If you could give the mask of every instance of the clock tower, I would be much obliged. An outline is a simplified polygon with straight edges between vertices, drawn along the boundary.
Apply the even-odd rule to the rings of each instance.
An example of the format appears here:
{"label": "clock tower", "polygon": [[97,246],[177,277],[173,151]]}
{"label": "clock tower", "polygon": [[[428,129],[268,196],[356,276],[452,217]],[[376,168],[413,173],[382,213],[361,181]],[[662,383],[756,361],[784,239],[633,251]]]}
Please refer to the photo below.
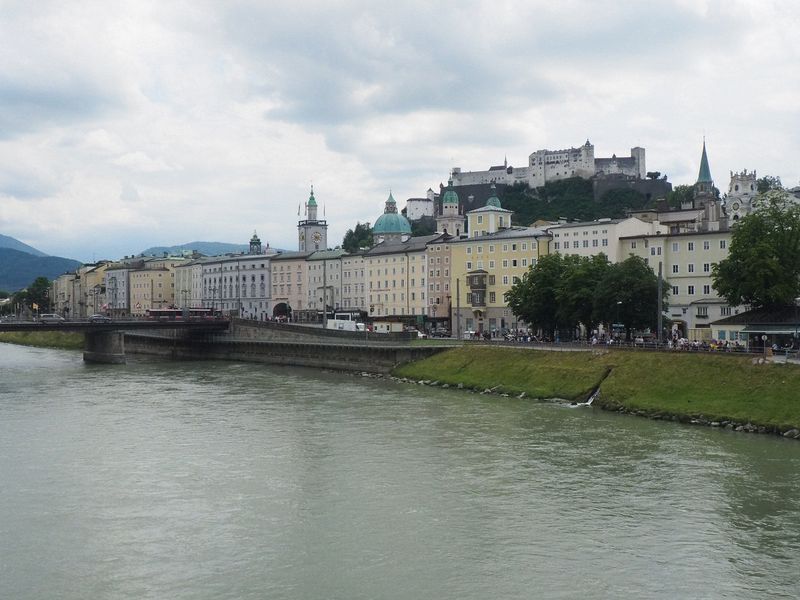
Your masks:
{"label": "clock tower", "polygon": [[317,219],[317,204],[312,186],[310,195],[305,207],[305,213],[306,219],[298,222],[298,238],[299,242],[298,246],[300,252],[322,250],[327,249],[327,221]]}

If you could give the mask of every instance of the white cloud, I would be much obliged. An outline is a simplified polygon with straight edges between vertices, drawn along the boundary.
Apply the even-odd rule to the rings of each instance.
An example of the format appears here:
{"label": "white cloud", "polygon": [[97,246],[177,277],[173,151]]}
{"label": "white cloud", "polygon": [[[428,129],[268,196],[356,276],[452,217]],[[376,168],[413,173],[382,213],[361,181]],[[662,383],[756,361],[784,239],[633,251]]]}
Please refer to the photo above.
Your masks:
{"label": "white cloud", "polygon": [[690,183],[696,175],[702,136],[707,135],[712,172],[723,188],[728,170],[746,168],[782,176],[785,183],[798,183],[800,82],[793,76],[800,58],[800,11],[792,2],[594,2],[586,0],[557,3],[469,2],[448,6],[419,1],[382,9],[372,3],[151,2],[97,3],[4,3],[0,9],[0,74],[0,231],[52,253],[80,258],[123,255],[152,246],[197,240],[246,241],[254,227],[272,246],[294,248],[297,204],[305,200],[311,181],[326,209],[333,244],[358,220],[376,220],[390,187],[398,199],[419,195],[447,178],[448,168],[481,169],[504,159],[521,166],[533,149],[577,146],[590,137],[598,155],[623,154],[636,144],[647,148],[649,169],[668,173],[673,183]]}

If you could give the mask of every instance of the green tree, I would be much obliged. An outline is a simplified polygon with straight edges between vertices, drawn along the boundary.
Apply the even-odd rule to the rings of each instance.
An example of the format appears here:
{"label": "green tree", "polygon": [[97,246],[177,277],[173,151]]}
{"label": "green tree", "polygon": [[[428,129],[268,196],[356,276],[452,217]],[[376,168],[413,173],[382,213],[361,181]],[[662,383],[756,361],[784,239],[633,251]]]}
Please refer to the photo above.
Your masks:
{"label": "green tree", "polygon": [[518,280],[505,295],[505,301],[516,316],[525,322],[542,329],[545,334],[552,336],[558,325],[558,314],[557,291],[562,280],[567,266],[563,257],[559,254],[552,254],[543,257]]}
{"label": "green tree", "polygon": [[412,236],[421,236],[430,235],[436,232],[436,222],[434,218],[430,217],[423,217],[422,219],[411,222]]}
{"label": "green tree", "polygon": [[575,255],[564,258],[564,267],[562,279],[556,290],[556,300],[558,308],[558,322],[573,329],[582,323],[590,331],[596,322],[594,318],[594,308],[598,287],[608,274],[611,266],[606,256],[602,253],[591,257],[579,257]]}
{"label": "green tree", "polygon": [[[656,331],[657,326],[659,305],[658,300],[658,277],[641,257],[631,256],[624,261],[610,265],[596,289],[593,318],[596,322],[615,323],[623,323],[630,339],[631,330],[649,328]],[[668,286],[664,285],[662,291],[662,301],[666,300]]]}
{"label": "green tree", "polygon": [[771,190],[779,190],[783,188],[781,180],[779,176],[775,176],[765,175],[765,176],[757,179],[756,181],[757,191],[762,194]]}
{"label": "green tree", "polygon": [[694,195],[694,185],[679,185],[674,187],[672,191],[667,194],[667,201],[670,206],[676,208],[680,208],[683,202],[692,202]]}
{"label": "green tree", "polygon": [[373,244],[373,238],[372,229],[367,222],[363,224],[358,222],[354,229],[349,229],[345,235],[342,244],[342,248],[348,252],[356,252],[362,248],[370,248]]}
{"label": "green tree", "polygon": [[714,289],[731,305],[747,304],[755,308],[791,305],[800,294],[800,206],[794,203],[787,192],[781,189],[773,189],[757,196],[756,203],[758,208],[751,214],[738,221],[734,229],[728,257],[713,266],[712,274]]}

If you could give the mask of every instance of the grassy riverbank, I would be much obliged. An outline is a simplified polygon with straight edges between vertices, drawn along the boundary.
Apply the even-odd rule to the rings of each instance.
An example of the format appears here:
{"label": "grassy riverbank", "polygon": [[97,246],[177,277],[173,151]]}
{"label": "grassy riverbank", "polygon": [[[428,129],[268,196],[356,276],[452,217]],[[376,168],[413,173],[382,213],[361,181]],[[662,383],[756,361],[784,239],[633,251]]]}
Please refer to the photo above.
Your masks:
{"label": "grassy riverbank", "polygon": [[55,348],[64,349],[83,349],[84,345],[84,336],[80,333],[72,333],[64,332],[49,331],[45,332],[8,332],[0,333],[0,342],[4,342],[30,346]]}
{"label": "grassy riverbank", "polygon": [[494,391],[517,395],[521,393],[538,398],[582,399],[599,384],[601,394],[597,402],[606,408],[639,411],[649,415],[701,418],[711,421],[732,421],[785,429],[800,426],[800,366],[779,364],[753,365],[749,356],[683,353],[670,354],[627,351],[616,351],[598,354],[587,352],[556,352],[522,349],[483,347],[464,347],[451,350],[419,362],[405,365],[395,371],[398,376],[437,381],[452,385],[461,383],[466,387],[485,389],[498,387]]}

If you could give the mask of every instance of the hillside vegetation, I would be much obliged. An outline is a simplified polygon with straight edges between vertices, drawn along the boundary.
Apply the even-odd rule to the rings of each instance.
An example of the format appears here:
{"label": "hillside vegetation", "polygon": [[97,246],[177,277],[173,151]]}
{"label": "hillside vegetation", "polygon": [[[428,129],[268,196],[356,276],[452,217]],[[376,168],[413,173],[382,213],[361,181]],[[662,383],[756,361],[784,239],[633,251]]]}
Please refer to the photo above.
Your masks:
{"label": "hillside vegetation", "polygon": [[526,184],[518,183],[503,190],[501,201],[503,208],[514,211],[513,221],[515,225],[527,226],[539,219],[554,221],[563,218],[568,220],[587,221],[602,218],[623,218],[629,210],[638,210],[646,207],[648,203],[647,197],[631,189],[612,189],[605,193],[598,201],[594,201],[592,181],[576,177],[546,183],[543,187],[532,189]]}

